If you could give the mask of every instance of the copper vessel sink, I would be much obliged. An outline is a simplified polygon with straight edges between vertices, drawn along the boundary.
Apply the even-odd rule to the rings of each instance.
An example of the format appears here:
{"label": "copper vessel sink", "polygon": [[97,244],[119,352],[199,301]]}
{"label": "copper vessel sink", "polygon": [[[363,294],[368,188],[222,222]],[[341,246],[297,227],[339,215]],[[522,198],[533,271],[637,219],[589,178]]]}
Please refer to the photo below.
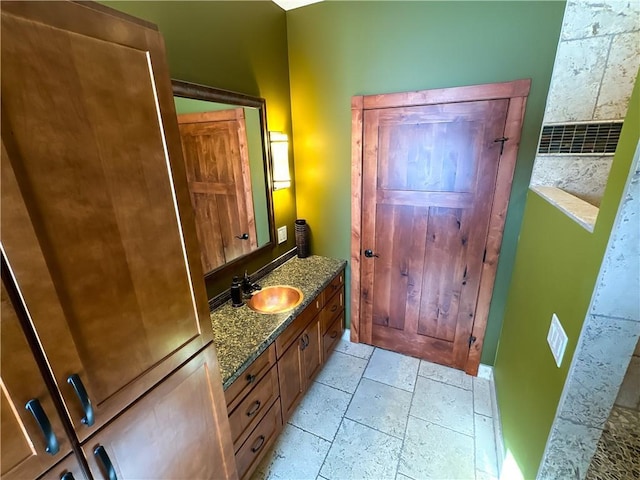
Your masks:
{"label": "copper vessel sink", "polygon": [[259,313],[268,314],[282,313],[293,309],[301,303],[303,299],[303,293],[297,288],[290,286],[281,285],[266,287],[254,294],[247,303],[249,308]]}

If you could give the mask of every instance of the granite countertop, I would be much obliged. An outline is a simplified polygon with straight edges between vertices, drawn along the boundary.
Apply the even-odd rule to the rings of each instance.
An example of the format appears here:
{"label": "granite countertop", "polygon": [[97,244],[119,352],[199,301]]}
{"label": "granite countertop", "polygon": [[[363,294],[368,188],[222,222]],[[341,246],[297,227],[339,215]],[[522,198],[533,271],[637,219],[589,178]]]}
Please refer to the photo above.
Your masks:
{"label": "granite countertop", "polygon": [[276,338],[330,282],[346,265],[347,261],[314,255],[306,258],[294,257],[258,281],[260,286],[289,285],[299,288],[304,294],[303,302],[291,311],[278,314],[261,314],[253,311],[245,305],[238,308],[232,307],[230,301],[211,312],[214,341],[225,391],[241,374]]}

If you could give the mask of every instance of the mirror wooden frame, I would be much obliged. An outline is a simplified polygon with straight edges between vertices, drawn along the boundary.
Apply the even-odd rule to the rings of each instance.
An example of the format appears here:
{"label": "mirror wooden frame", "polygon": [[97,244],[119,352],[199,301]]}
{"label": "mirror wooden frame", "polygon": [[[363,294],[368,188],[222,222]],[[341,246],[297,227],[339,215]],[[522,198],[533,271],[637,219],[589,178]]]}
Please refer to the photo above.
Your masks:
{"label": "mirror wooden frame", "polygon": [[238,274],[241,272],[233,272],[240,265],[245,264],[267,251],[272,249],[275,244],[276,234],[273,201],[273,185],[271,152],[268,140],[268,133],[266,117],[266,102],[264,98],[252,96],[236,92],[224,90],[180,80],[172,79],[173,94],[178,97],[256,108],[259,113],[263,152],[263,162],[266,186],[266,201],[270,240],[250,253],[236,258],[204,274],[205,281],[216,275]]}

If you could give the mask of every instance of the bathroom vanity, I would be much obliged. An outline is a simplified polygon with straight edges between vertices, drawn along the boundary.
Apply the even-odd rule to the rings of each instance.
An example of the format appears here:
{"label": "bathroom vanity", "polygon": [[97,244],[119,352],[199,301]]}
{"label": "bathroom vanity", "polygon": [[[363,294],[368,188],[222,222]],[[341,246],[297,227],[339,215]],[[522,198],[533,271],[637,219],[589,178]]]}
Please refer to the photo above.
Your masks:
{"label": "bathroom vanity", "polygon": [[277,314],[261,314],[245,306],[234,308],[229,302],[211,313],[215,344],[219,359],[239,478],[249,478],[303,397],[315,376],[321,369],[344,331],[344,275],[346,261],[317,256],[301,259],[293,258],[260,280],[262,288],[274,285],[289,285],[300,289],[304,296],[303,301],[293,310]]}

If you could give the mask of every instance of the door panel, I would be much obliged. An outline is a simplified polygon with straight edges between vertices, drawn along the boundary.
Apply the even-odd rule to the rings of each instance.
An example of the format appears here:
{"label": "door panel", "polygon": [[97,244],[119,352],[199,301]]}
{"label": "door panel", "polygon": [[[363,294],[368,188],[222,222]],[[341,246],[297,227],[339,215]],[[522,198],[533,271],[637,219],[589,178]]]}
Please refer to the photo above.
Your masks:
{"label": "door panel", "polygon": [[384,347],[460,368],[464,367],[468,351],[468,341],[471,334],[500,154],[500,144],[493,142],[503,134],[509,100],[494,100],[413,107],[403,107],[369,110],[364,112],[364,138],[362,224],[363,249],[371,249],[378,255],[361,261],[362,301],[362,321],[371,323],[371,337],[362,340]]}
{"label": "door panel", "polygon": [[[249,160],[247,147],[246,128],[243,107],[238,109],[179,115],[178,119],[192,201],[196,215],[196,224],[198,236],[202,247],[202,260],[204,272],[209,272],[217,267],[257,248],[257,243],[251,186]],[[250,236],[246,241],[240,238],[245,232]]]}
{"label": "door panel", "polygon": [[[177,126],[165,124],[173,110],[161,36],[156,32],[78,4],[62,2],[4,2],[2,14],[2,244],[34,325],[81,441],[205,345],[211,334],[204,328],[209,321],[201,269],[193,264],[194,245],[184,178]],[[84,413],[74,391],[66,380],[72,373],[80,375],[95,411],[95,424],[91,427],[80,424]]]}

